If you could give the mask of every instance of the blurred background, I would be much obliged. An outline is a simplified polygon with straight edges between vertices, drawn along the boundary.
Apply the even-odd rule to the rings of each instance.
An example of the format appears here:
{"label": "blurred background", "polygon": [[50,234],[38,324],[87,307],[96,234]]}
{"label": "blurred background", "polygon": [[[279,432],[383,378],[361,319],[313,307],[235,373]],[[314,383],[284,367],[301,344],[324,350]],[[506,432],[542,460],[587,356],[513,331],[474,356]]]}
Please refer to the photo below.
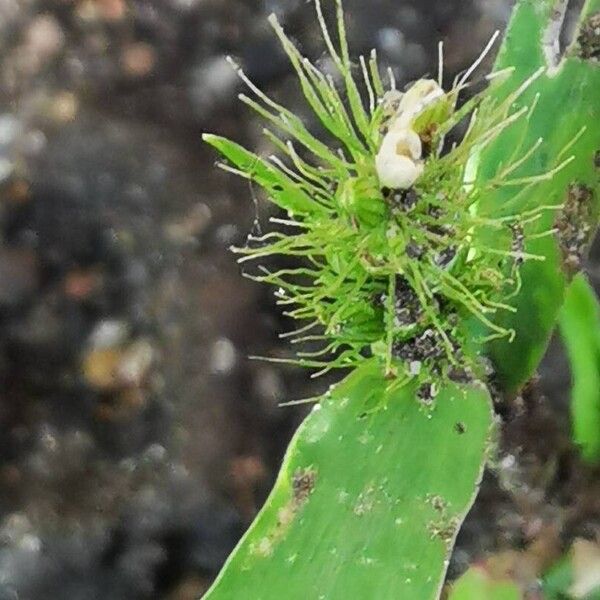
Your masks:
{"label": "blurred background", "polygon": [[[291,350],[276,335],[289,326],[274,305],[272,291],[243,279],[228,246],[243,243],[256,218],[265,220],[270,209],[259,199],[255,207],[249,186],[213,168],[215,157],[200,141],[203,130],[226,135],[260,151],[266,148],[258,121],[235,99],[241,85],[224,58],[232,53],[259,85],[310,120],[288,65],[265,19],[274,11],[305,53],[318,60],[323,50],[311,3],[301,0],[0,0],[0,600],[191,600],[202,595],[268,493],[287,443],[304,410],[278,407],[278,403],[319,393],[329,382],[311,380],[303,370],[247,360],[249,354],[287,356]],[[538,388],[513,405],[498,407],[508,424],[499,462],[486,478],[483,492],[459,539],[452,566],[454,574],[482,556],[546,539],[550,528],[565,536],[598,535],[600,478],[580,465],[568,439],[568,369],[559,343],[554,343],[544,364]],[[506,26],[511,0],[346,0],[349,37],[355,55],[376,46],[383,63],[391,66],[402,83],[436,71],[438,39],[444,40],[448,78],[474,60],[494,30]],[[588,268],[596,283],[600,281],[598,260]]]}

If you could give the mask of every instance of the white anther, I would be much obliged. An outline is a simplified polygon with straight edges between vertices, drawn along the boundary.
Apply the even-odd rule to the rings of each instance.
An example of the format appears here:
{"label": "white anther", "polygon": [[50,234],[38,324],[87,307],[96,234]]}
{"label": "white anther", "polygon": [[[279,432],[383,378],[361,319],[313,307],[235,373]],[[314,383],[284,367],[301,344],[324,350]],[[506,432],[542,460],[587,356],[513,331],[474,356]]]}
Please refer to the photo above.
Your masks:
{"label": "white anther", "polygon": [[386,134],[383,140],[375,162],[377,173],[382,187],[388,187],[394,189],[409,189],[423,172],[423,165],[421,161],[422,145],[420,138],[415,132],[409,129],[391,131]]}
{"label": "white anther", "polygon": [[421,79],[416,82],[403,96],[399,104],[395,120],[390,124],[390,129],[403,129],[411,126],[415,119],[427,108],[432,104],[445,95],[444,91],[436,81],[431,79]]}

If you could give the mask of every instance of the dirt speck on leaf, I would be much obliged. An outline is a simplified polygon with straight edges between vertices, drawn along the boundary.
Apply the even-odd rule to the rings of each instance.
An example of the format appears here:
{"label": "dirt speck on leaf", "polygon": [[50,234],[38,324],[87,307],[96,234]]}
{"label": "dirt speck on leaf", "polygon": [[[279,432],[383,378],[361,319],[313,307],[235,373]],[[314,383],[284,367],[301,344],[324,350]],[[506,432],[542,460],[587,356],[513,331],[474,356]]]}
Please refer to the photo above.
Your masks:
{"label": "dirt speck on leaf", "polygon": [[593,189],[581,183],[574,182],[569,185],[563,210],[559,213],[555,222],[557,237],[562,255],[564,271],[570,278],[581,269],[583,259],[589,245],[592,230],[590,222],[593,208],[592,203],[594,195]]}
{"label": "dirt speck on leaf", "polygon": [[466,425],[462,422],[460,421],[455,423],[454,428],[455,432],[459,434],[459,435],[463,435],[466,431]]}
{"label": "dirt speck on leaf", "polygon": [[[267,557],[271,555],[275,546],[284,538],[286,533],[301,509],[307,501],[315,486],[317,474],[315,469],[309,467],[307,468],[297,469],[294,473],[292,479],[292,497],[278,510],[276,523],[262,540],[257,544],[252,545],[250,549],[251,554],[263,557]],[[287,561],[291,564],[294,561]]]}
{"label": "dirt speck on leaf", "polygon": [[600,12],[596,12],[587,19],[581,28],[581,30],[578,38],[579,52],[580,57],[587,60],[594,60],[600,62]]}
{"label": "dirt speck on leaf", "polygon": [[438,512],[444,514],[447,508],[449,503],[442,496],[438,495],[429,495],[426,499],[427,503],[428,503]]}
{"label": "dirt speck on leaf", "polygon": [[294,473],[292,485],[293,489],[293,496],[294,502],[297,507],[304,504],[314,489],[316,480],[316,470],[308,468],[306,469],[299,469]]}
{"label": "dirt speck on leaf", "polygon": [[365,487],[365,488],[359,495],[353,509],[354,515],[361,516],[372,511],[375,506],[377,499],[375,495],[376,491],[374,486],[370,484]]}
{"label": "dirt speck on leaf", "polygon": [[436,538],[442,540],[447,547],[450,547],[454,538],[456,531],[460,525],[460,521],[456,516],[448,519],[441,519],[438,521],[432,521],[428,523],[427,528],[429,533],[432,538]]}

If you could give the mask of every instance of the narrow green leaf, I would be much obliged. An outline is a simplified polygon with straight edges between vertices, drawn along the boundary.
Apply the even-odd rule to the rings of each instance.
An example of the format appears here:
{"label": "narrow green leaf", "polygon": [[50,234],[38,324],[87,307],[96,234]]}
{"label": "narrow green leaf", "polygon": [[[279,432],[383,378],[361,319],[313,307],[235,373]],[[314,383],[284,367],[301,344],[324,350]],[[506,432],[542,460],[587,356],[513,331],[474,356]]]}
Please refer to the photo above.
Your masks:
{"label": "narrow green leaf", "polygon": [[521,600],[522,595],[517,585],[513,582],[509,580],[500,580],[494,579],[481,568],[471,567],[452,587],[448,600]]}
{"label": "narrow green leaf", "polygon": [[571,562],[571,557],[567,556],[556,564],[544,575],[543,582],[543,590],[545,600],[565,600],[567,591],[571,587],[573,580],[573,570]]}
{"label": "narrow green leaf", "polygon": [[240,145],[225,138],[210,134],[203,134],[203,140],[218,150],[221,154],[241,171],[248,174],[249,178],[270,192],[271,199],[282,208],[293,213],[304,214],[323,210],[321,206],[313,200],[310,196],[303,192],[299,185],[273,165],[269,164],[257,155],[247,150]]}
{"label": "narrow green leaf", "polygon": [[473,501],[482,472],[491,426],[490,396],[482,387],[451,385],[441,390],[434,410],[428,411],[416,399],[412,386],[389,392],[380,364],[368,361],[339,384],[306,419],[291,443],[273,492],[206,597],[211,600],[247,598],[254,600],[376,598],[380,600],[406,598],[425,600],[437,598],[457,531]]}
{"label": "narrow green leaf", "polygon": [[240,94],[239,99],[266,120],[272,123],[278,129],[295,139],[326,165],[333,167],[342,174],[347,172],[348,163],[343,159],[332,152],[328,146],[319,140],[310,133],[300,118],[289,111],[282,109],[282,113],[278,115],[273,114],[263,107],[261,103],[253,100],[244,94]]}
{"label": "narrow green leaf", "polygon": [[560,331],[570,360],[572,379],[572,395],[571,404],[573,435],[575,441],[581,448],[584,459],[594,462],[600,460],[600,307],[596,293],[583,275],[578,275],[568,288],[565,301],[559,316]]}
{"label": "narrow green leaf", "polygon": [[366,151],[356,134],[348,117],[342,102],[325,80],[323,75],[310,64],[301,54],[285,34],[274,15],[269,19],[299,79],[302,91],[308,103],[323,125],[335,136],[345,144],[355,160],[359,157],[364,155]]}

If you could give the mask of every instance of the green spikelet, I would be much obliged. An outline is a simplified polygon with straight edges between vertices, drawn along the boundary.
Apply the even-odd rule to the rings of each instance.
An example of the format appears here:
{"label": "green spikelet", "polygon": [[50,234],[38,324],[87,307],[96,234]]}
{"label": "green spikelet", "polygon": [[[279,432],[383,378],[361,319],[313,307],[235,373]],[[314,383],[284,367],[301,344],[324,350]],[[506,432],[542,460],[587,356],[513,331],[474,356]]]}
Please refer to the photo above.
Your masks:
{"label": "green spikelet", "polygon": [[[393,389],[417,377],[421,400],[432,401],[437,383],[445,378],[461,380],[484,376],[479,361],[469,355],[470,342],[460,323],[470,314],[486,326],[486,339],[511,338],[515,332],[495,324],[497,311],[514,311],[510,300],[520,289],[519,269],[523,262],[544,259],[525,250],[528,239],[551,234],[534,226],[546,211],[561,208],[541,206],[523,213],[522,202],[531,188],[548,179],[572,160],[566,147],[549,170],[530,177],[519,177],[514,174],[541,149],[543,139],[526,148],[522,141],[515,145],[513,156],[482,184],[476,180],[478,154],[514,123],[531,118],[536,103],[514,110],[514,103],[543,72],[538,71],[501,102],[489,93],[511,76],[511,68],[488,76],[488,88],[459,106],[459,96],[469,85],[469,78],[494,43],[496,35],[473,66],[445,92],[441,88],[441,62],[439,81],[420,80],[403,94],[395,90],[393,79],[385,90],[374,51],[368,60],[361,56],[356,66],[350,62],[341,1],[337,0],[337,47],[323,18],[320,1],[315,1],[317,13],[328,52],[337,70],[336,78],[324,73],[300,54],[273,16],[270,20],[297,75],[305,99],[336,144],[331,148],[310,132],[298,116],[269,98],[232,62],[252,94],[239,97],[271,126],[263,131],[280,154],[265,159],[215,134],[203,136],[228,162],[220,166],[261,186],[270,200],[286,212],[287,218],[271,218],[272,223],[285,227],[286,233],[275,230],[259,237],[250,236],[246,247],[236,249],[242,263],[275,255],[297,256],[297,267],[270,272],[261,266],[252,278],[276,286],[278,302],[289,316],[300,321],[299,329],[287,335],[293,343],[321,341],[322,347],[316,352],[298,352],[297,363],[318,369],[317,374],[336,368],[355,367],[367,357],[378,356]],[[479,210],[481,198],[500,187],[511,188],[511,199],[500,206]],[[392,160],[391,178],[404,173],[411,184],[394,189],[382,184],[384,159]],[[460,141],[449,147],[448,134],[465,121],[468,126]]]}

